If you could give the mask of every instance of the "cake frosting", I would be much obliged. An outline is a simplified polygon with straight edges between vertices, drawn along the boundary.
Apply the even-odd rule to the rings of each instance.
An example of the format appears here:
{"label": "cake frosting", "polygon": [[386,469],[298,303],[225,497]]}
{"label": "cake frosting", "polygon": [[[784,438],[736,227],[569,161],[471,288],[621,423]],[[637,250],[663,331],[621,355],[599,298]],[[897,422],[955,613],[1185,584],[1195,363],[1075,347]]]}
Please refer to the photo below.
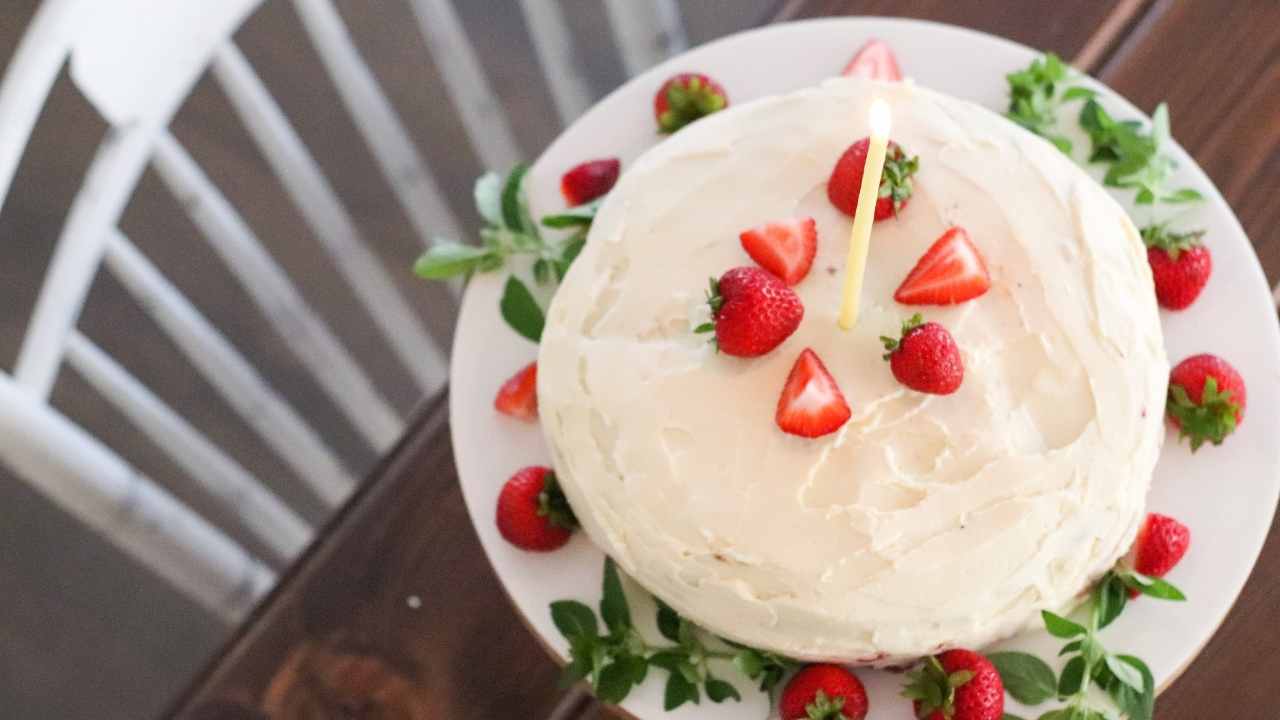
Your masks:
{"label": "cake frosting", "polygon": [[[692,621],[723,637],[800,659],[890,665],[954,646],[980,647],[1020,630],[1043,609],[1062,610],[1128,549],[1137,530],[1160,444],[1167,366],[1149,268],[1139,235],[1120,205],[1054,147],[979,106],[912,85],[840,79],[725,110],[664,140],[633,164],[599,210],[586,245],[550,305],[538,360],[539,413],[560,482],[586,532],[630,577]],[[802,325],[784,344],[759,359],[722,355],[692,328],[708,320],[706,280],[750,261],[737,241],[739,232],[766,221],[800,215],[816,218],[820,244],[812,272],[794,288],[806,306]],[[850,143],[865,135],[871,98],[883,97],[893,110],[893,139],[921,159],[914,194],[901,215],[874,225],[857,327],[843,333],[836,324],[850,220],[829,204],[824,187],[835,161]],[[979,299],[950,307],[910,308],[893,302],[893,291],[928,247],[952,224],[964,227],[987,260],[993,288]],[[963,355],[965,382],[952,396],[923,395],[899,385],[882,359],[881,335],[897,336],[902,321],[917,310],[950,330]],[[773,422],[779,394],[796,356],[807,346],[817,351],[852,406],[853,417],[837,432],[815,440],[786,435]]]}

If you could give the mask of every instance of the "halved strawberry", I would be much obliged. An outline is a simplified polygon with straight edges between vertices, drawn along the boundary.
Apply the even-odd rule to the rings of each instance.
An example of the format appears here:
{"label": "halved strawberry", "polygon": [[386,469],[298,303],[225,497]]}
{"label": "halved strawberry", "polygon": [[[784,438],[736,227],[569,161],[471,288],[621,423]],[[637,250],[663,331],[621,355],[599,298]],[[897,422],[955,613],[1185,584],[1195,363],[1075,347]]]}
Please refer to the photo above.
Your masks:
{"label": "halved strawberry", "polygon": [[527,365],[506,381],[499,389],[494,401],[494,408],[503,414],[523,420],[534,420],[537,416],[536,377],[536,362]]}
{"label": "halved strawberry", "polygon": [[819,357],[812,349],[806,348],[801,353],[792,368],[780,396],[776,413],[776,423],[784,432],[810,438],[823,436],[839,429],[851,416],[851,410],[835,380],[829,373]]}
{"label": "halved strawberry", "polygon": [[585,204],[606,194],[610,191],[619,178],[621,167],[620,159],[614,158],[605,158],[580,163],[564,173],[561,180],[561,192],[569,206],[577,206]]}
{"label": "halved strawberry", "polygon": [[991,286],[990,276],[982,256],[963,228],[952,227],[939,237],[920,259],[894,294],[894,299],[900,303],[910,305],[950,305],[973,299],[985,293]]}
{"label": "halved strawberry", "polygon": [[888,81],[900,81],[902,77],[895,55],[889,46],[881,40],[871,39],[856,53],[843,70],[841,74],[847,77],[859,77],[869,79]]}
{"label": "halved strawberry", "polygon": [[756,263],[788,284],[794,286],[808,274],[816,254],[817,246],[817,233],[815,220],[810,217],[797,217],[784,220],[771,221],[740,233],[740,240],[744,249]]}

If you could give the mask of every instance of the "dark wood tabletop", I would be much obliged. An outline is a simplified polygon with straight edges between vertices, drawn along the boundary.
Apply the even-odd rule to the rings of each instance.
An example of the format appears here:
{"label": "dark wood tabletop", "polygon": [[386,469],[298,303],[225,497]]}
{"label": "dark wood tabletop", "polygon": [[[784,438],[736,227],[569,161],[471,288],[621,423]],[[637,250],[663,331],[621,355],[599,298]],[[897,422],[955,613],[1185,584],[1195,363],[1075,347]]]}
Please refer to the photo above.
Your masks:
{"label": "dark wood tabletop", "polygon": [[[177,703],[172,714],[185,718],[590,718],[607,714],[582,692],[557,688],[557,667],[514,612],[484,556],[465,510],[450,450],[446,397],[422,405],[404,438]],[[780,3],[769,19],[775,21],[834,14],[903,15],[965,25],[1058,53],[1149,111],[1162,99],[1170,102],[1177,138],[1214,180],[1243,223],[1273,284],[1280,274],[1280,203],[1274,199],[1280,180],[1280,6],[1273,0],[1123,0],[1117,3],[959,2],[952,0],[795,0]],[[1162,720],[1274,718],[1275,662],[1264,660],[1280,649],[1280,531],[1274,525],[1253,575],[1226,621],[1198,658],[1159,698],[1156,716]]]}

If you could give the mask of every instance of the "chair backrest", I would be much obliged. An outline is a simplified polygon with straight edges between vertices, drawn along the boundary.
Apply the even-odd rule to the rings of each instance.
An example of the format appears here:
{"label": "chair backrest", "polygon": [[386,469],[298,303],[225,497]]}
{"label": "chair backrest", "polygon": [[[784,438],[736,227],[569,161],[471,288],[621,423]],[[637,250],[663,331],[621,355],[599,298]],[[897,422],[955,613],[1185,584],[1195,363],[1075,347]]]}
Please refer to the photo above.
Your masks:
{"label": "chair backrest", "polygon": [[[313,533],[309,523],[76,327],[91,286],[103,264],[198,372],[319,501],[332,508],[355,486],[354,475],[309,422],[118,227],[123,212],[148,166],[179,201],[195,227],[281,341],[373,453],[385,450],[403,429],[403,419],[239,212],[168,126],[196,83],[207,74],[215,80],[312,235],[423,395],[438,392],[446,379],[447,358],[364,235],[315,157],[232,36],[257,9],[262,0],[160,3],[149,0],[45,0],[15,54],[0,89],[0,210],[50,89],[68,63],[72,82],[109,125],[64,223],[11,377],[0,375],[0,459],[56,503],[223,618],[236,619],[274,581],[271,568],[291,560]],[[292,0],[300,25],[410,225],[425,248],[435,236],[465,237],[427,163],[359,51],[332,0]],[[477,157],[488,167],[502,170],[521,158],[519,144],[451,0],[407,0],[448,97]],[[218,528],[130,467],[126,461],[47,404],[65,362],[171,459],[203,493],[235,514],[239,528]],[[561,122],[572,120],[593,98],[560,6],[555,0],[520,0],[518,9]],[[686,44],[676,1],[607,0],[605,5],[622,62],[628,72],[640,71]],[[256,559],[233,538],[248,532],[265,557]]]}

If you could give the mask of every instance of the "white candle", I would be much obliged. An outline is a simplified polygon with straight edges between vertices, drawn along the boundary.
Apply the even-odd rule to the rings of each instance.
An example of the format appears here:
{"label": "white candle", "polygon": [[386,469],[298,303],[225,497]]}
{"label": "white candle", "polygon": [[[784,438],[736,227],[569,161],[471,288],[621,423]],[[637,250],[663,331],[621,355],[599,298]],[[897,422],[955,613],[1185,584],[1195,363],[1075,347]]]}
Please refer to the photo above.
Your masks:
{"label": "white candle", "polygon": [[850,239],[841,307],[838,322],[841,329],[848,330],[855,325],[859,310],[859,299],[868,251],[870,237],[886,153],[891,123],[891,114],[888,104],[877,98],[871,104],[869,118],[871,131],[866,161],[863,172]]}

